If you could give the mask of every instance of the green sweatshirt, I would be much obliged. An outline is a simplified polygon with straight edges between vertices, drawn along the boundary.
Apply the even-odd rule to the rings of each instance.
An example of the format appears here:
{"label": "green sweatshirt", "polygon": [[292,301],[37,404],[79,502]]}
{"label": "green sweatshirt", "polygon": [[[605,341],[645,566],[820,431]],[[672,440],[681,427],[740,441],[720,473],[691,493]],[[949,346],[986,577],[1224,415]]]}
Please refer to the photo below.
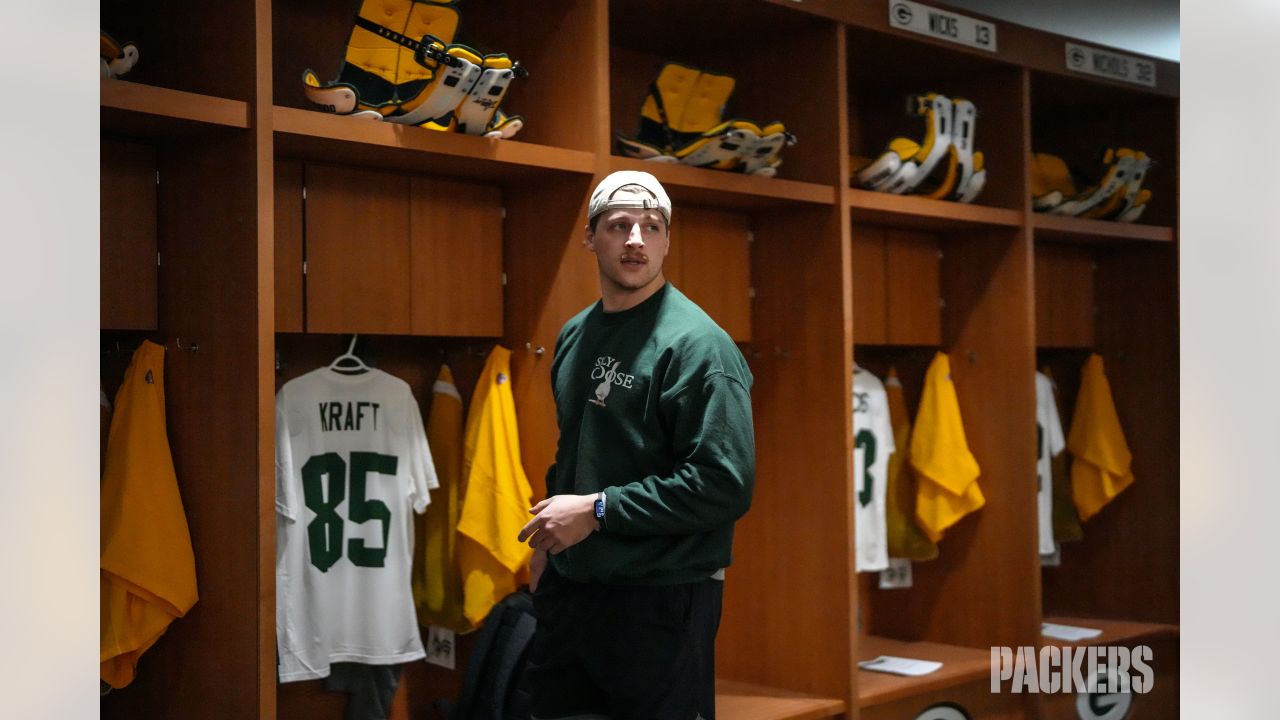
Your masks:
{"label": "green sweatshirt", "polygon": [[693,302],[668,283],[635,308],[607,314],[599,301],[567,322],[558,338],[551,372],[560,436],[556,462],[547,473],[548,495],[606,493],[606,512],[602,530],[550,559],[558,572],[576,581],[633,584],[670,584],[703,580],[730,564],[734,522],[748,510],[755,481],[754,442],[750,393],[752,378],[744,358],[729,336]]}

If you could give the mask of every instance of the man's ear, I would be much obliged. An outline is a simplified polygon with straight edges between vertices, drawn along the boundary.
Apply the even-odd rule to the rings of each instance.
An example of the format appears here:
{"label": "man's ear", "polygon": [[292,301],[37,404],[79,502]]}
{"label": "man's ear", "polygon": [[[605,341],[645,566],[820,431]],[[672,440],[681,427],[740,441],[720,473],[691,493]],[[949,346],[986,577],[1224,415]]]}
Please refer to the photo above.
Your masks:
{"label": "man's ear", "polygon": [[594,240],[594,233],[589,223],[588,225],[584,227],[584,234],[583,245],[591,252],[595,253]]}

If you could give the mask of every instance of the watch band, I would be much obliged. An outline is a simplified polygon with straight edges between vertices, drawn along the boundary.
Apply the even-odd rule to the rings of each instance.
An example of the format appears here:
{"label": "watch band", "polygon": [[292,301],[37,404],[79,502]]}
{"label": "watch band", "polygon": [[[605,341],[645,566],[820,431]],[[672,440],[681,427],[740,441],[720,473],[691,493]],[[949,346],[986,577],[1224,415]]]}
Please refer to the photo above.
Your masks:
{"label": "watch band", "polygon": [[594,505],[594,514],[598,524],[597,530],[603,529],[606,507],[606,496],[604,491],[600,491],[597,495]]}

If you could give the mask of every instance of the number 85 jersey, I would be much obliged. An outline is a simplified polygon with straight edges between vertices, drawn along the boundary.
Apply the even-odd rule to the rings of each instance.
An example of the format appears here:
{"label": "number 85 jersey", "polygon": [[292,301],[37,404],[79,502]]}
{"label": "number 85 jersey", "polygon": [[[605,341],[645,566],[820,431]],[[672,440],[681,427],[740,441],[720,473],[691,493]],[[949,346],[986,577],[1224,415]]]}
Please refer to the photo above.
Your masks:
{"label": "number 85 jersey", "polygon": [[411,576],[414,539],[410,512],[423,513],[429,502],[429,490],[439,486],[417,403],[405,382],[377,369],[358,375],[346,375],[322,367],[285,384],[276,397],[276,616],[280,682],[328,677],[331,662],[354,662],[377,665],[402,663],[425,657],[412,597]]}

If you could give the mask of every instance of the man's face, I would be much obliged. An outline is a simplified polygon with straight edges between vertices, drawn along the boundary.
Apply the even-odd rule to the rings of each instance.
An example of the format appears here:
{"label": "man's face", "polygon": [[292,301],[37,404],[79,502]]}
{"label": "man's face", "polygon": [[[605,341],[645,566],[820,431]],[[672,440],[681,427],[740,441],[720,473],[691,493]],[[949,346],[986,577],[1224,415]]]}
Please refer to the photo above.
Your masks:
{"label": "man's face", "polygon": [[638,291],[661,283],[663,261],[669,249],[669,230],[665,220],[659,211],[651,209],[612,209],[600,214],[594,230],[588,226],[586,240],[587,248],[596,254],[602,282],[611,285],[613,289],[628,292]]}

